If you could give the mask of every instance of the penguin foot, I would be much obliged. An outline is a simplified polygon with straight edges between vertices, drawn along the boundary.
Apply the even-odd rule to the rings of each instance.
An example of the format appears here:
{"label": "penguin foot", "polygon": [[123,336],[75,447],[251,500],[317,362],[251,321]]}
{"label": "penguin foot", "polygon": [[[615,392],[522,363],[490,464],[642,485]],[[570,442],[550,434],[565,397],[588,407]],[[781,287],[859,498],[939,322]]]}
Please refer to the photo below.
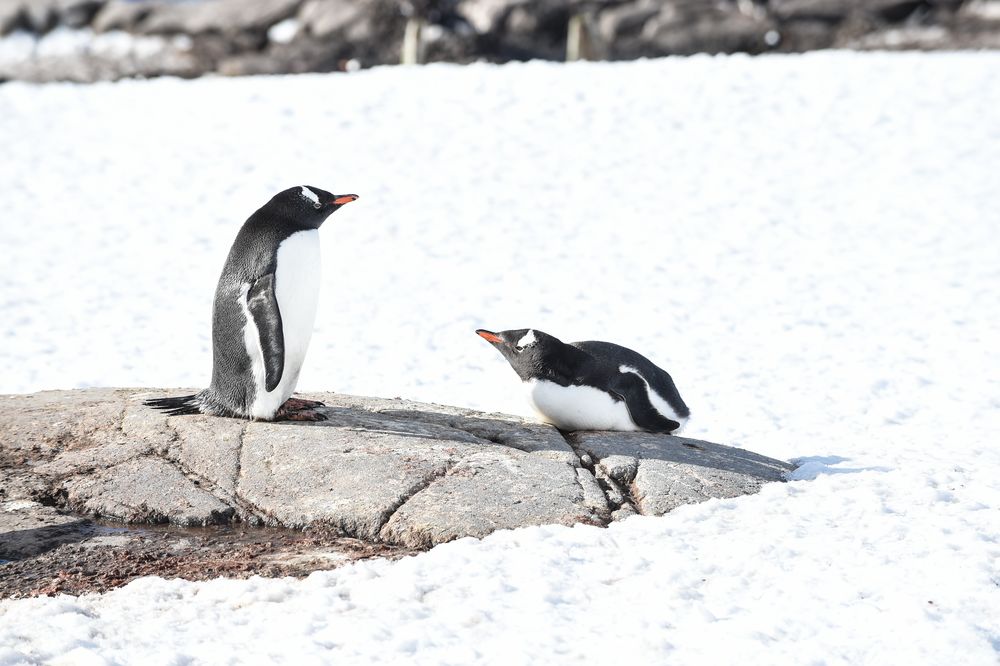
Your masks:
{"label": "penguin foot", "polygon": [[311,410],[287,411],[281,408],[272,420],[277,421],[290,421],[313,422],[319,422],[328,420],[328,417],[322,413]]}
{"label": "penguin foot", "polygon": [[284,402],[280,409],[286,411],[298,411],[315,409],[317,407],[325,406],[324,402],[297,398],[290,398]]}

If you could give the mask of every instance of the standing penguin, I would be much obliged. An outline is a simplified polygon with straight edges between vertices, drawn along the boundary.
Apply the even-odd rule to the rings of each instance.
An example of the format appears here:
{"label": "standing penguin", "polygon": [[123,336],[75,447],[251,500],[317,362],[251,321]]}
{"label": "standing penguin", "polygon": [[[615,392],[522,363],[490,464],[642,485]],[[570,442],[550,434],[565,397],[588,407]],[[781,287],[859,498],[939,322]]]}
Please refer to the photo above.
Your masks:
{"label": "standing penguin", "polygon": [[320,402],[291,399],[312,334],[317,306],[321,266],[318,230],[330,214],[359,197],[353,194],[335,195],[315,187],[299,186],[278,193],[243,224],[230,251],[217,286],[213,311],[213,372],[210,387],[194,395],[147,400],[145,404],[175,415],[199,413],[264,420],[326,420],[322,414],[311,410]]}
{"label": "standing penguin", "polygon": [[528,393],[529,402],[545,421],[563,430],[606,430],[669,433],[683,425],[690,413],[669,374],[635,351],[608,342],[588,341],[567,344],[537,329],[524,329],[495,332],[480,329],[475,332],[497,348],[521,379]]}

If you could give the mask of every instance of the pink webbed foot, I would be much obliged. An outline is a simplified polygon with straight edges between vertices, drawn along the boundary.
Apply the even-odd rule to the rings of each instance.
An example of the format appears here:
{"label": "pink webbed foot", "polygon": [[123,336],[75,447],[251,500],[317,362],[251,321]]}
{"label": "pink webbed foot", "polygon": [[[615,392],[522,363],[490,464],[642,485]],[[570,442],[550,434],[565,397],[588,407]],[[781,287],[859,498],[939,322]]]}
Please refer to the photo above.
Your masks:
{"label": "pink webbed foot", "polygon": [[293,411],[310,410],[319,407],[325,406],[323,402],[297,398],[290,398],[281,406],[280,410]]}
{"label": "pink webbed foot", "polygon": [[319,412],[306,409],[291,411],[285,410],[283,405],[274,416],[274,421],[289,421],[312,422],[327,421],[327,416]]}

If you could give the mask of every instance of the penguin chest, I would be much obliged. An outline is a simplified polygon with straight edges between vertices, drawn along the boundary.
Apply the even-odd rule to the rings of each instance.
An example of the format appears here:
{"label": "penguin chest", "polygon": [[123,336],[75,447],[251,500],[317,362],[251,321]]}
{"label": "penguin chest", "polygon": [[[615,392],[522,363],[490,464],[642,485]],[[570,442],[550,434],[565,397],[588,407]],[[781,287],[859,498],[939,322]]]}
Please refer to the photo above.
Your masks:
{"label": "penguin chest", "polygon": [[263,372],[257,372],[257,367],[263,368],[262,356],[254,359],[254,354],[262,354],[259,345],[248,350],[255,365],[256,393],[251,412],[256,418],[271,418],[277,410],[294,392],[311,338],[317,309],[321,274],[321,261],[318,229],[295,232],[279,245],[276,256],[275,281],[275,299],[280,314],[284,355],[284,362],[281,379],[272,391],[266,391]]}
{"label": "penguin chest", "polygon": [[529,402],[543,420],[563,430],[604,430],[633,431],[638,429],[630,417],[627,407],[623,401],[615,400],[609,393],[590,386],[562,386],[551,381],[534,379],[524,382]]}

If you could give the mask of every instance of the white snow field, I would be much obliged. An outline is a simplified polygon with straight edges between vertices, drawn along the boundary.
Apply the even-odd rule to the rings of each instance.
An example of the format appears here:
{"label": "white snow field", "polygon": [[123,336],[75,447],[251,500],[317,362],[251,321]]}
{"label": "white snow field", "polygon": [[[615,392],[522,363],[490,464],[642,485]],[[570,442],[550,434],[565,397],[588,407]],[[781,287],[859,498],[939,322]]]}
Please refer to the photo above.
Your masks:
{"label": "white snow field", "polygon": [[241,221],[278,190],[303,183],[362,197],[330,218],[323,230],[324,273],[319,317],[299,388],[403,397],[527,414],[512,370],[473,330],[535,327],[568,340],[606,339],[635,348],[671,371],[693,414],[685,433],[805,463],[787,484],[772,484],[756,496],[685,507],[660,518],[637,517],[608,528],[544,526],[454,542],[402,561],[366,561],[304,579],[191,582],[146,578],[107,594],[0,602],[0,664],[471,664],[998,664],[1000,653],[1000,53],[859,55],[835,52],[789,57],[701,57],[615,64],[393,67],[345,75],[0,87],[0,235],[3,245],[0,392],[99,385],[203,386],[210,372],[210,313],[214,284]]}

